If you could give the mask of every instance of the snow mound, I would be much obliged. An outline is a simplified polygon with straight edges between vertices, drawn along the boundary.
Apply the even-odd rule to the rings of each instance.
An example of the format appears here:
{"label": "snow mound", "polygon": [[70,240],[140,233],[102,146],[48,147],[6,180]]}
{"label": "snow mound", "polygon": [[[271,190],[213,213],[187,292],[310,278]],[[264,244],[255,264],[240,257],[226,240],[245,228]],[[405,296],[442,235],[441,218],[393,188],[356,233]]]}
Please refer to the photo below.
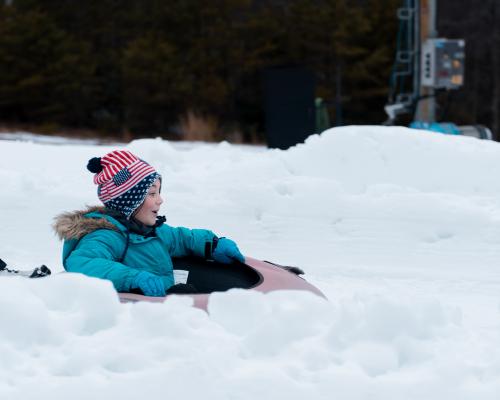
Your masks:
{"label": "snow mound", "polygon": [[500,167],[500,147],[496,142],[484,141],[469,137],[459,137],[400,127],[359,126],[329,129],[322,134],[309,137],[304,145],[299,145],[284,154],[283,158],[288,167],[297,175],[325,178],[338,181],[348,190],[354,193],[364,192],[372,185],[384,185],[385,189],[407,191],[459,193],[457,194],[498,194],[500,190],[500,180],[489,172],[493,166]]}
{"label": "snow mound", "polygon": [[480,381],[483,395],[492,399],[498,384],[499,364],[494,360],[483,360],[482,368],[460,355],[464,341],[460,311],[443,305],[437,300],[397,301],[389,296],[357,296],[327,301],[309,293],[281,291],[268,294],[239,290],[216,294],[210,299],[209,314],[191,307],[191,299],[177,296],[162,304],[143,303],[120,305],[111,286],[105,282],[71,274],[33,281],[17,278],[0,280],[3,326],[0,337],[2,378],[7,385],[0,385],[0,395],[3,399],[65,398],[108,398],[114,396],[131,399],[137,396],[155,396],[166,386],[173,394],[216,399],[233,394],[234,398],[249,399],[268,396],[271,386],[286,398],[310,398],[326,399],[339,390],[345,398],[363,398],[373,390],[397,398],[433,398],[436,390],[446,388],[446,394],[459,397]]}
{"label": "snow mound", "polygon": [[246,255],[304,268],[307,278],[327,295],[329,302],[308,293],[283,291],[266,294],[237,290],[212,295],[208,314],[192,307],[192,300],[178,295],[163,304],[120,304],[109,282],[71,274],[61,274],[61,246],[49,227],[55,214],[98,203],[91,175],[85,168],[87,161],[120,145],[58,144],[0,141],[1,214],[0,257],[19,270],[46,264],[53,270],[53,276],[37,280],[0,278],[0,396],[1,400],[175,397],[217,399],[285,398],[289,399],[499,399],[500,371],[500,183],[493,172],[500,168],[500,148],[497,143],[405,129],[372,126],[336,128],[309,138],[305,143],[285,151],[227,144],[173,143],[158,139],[138,140],[124,146],[155,166],[163,176],[164,210],[171,225],[208,228],[235,240]]}

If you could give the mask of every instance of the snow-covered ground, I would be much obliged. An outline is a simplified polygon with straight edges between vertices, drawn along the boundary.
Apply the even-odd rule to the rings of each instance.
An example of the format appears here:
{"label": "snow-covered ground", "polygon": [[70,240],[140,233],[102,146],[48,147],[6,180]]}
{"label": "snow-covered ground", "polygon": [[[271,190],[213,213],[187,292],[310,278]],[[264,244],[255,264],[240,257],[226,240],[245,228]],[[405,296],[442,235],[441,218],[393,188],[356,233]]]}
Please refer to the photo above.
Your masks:
{"label": "snow-covered ground", "polygon": [[[150,399],[157,398],[250,399],[468,399],[500,399],[500,144],[401,128],[344,127],[308,138],[306,144],[284,151],[245,146],[170,143],[162,140],[139,140],[125,146],[158,168],[164,177],[165,211],[169,224],[207,228],[234,239],[246,255],[304,268],[307,279],[327,294],[328,302],[309,293],[277,292],[266,294],[237,290],[211,296],[209,314],[191,307],[189,299],[177,297],[163,304],[120,304],[109,283],[72,274],[58,274],[38,280],[0,277],[0,399]],[[88,158],[103,155],[113,147],[87,144],[46,144],[0,140],[0,258],[23,270],[44,263],[59,272],[61,246],[49,227],[55,214],[98,203],[91,175],[85,168]]]}

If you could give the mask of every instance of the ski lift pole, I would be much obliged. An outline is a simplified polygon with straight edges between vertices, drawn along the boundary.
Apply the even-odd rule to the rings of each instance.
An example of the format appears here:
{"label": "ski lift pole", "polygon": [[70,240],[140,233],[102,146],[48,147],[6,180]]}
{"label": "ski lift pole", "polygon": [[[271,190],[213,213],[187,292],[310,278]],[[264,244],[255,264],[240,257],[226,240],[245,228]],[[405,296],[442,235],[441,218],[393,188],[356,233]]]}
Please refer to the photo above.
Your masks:
{"label": "ski lift pole", "polygon": [[[418,0],[420,3],[419,23],[420,36],[419,57],[415,57],[418,61],[422,56],[422,44],[427,40],[437,38],[436,20],[437,6],[437,0]],[[419,96],[422,100],[418,102],[415,120],[418,120],[430,122],[435,122],[436,118],[436,109],[435,88],[423,86],[420,78],[419,81]],[[420,77],[420,73],[414,74]],[[419,68],[415,71],[420,71],[420,65]]]}

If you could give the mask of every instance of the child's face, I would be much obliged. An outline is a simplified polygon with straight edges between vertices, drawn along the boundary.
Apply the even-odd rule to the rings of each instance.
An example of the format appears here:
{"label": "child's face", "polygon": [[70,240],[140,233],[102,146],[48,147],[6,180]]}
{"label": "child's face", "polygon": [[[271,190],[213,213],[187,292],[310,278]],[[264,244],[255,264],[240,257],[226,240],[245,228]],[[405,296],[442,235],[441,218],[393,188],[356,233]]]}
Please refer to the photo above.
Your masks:
{"label": "child's face", "polygon": [[152,226],[156,223],[156,218],[162,204],[163,200],[160,194],[161,187],[161,183],[159,179],[150,187],[143,203],[142,203],[134,217],[139,221],[145,225]]}

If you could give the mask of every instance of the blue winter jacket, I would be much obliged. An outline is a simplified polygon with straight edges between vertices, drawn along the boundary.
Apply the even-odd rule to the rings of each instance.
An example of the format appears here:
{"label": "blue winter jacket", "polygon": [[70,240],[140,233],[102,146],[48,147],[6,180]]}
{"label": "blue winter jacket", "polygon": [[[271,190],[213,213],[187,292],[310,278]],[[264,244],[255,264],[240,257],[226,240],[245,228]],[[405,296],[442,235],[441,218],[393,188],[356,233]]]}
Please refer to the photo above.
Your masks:
{"label": "blue winter jacket", "polygon": [[[182,227],[174,227],[164,224],[156,228],[156,237],[147,237],[131,232],[127,232],[126,227],[112,217],[103,213],[103,208],[94,208],[83,211],[63,214],[57,217],[54,227],[60,238],[64,240],[62,259],[64,267],[67,271],[82,273],[89,276],[110,280],[118,292],[129,292],[134,278],[143,270],[162,276],[166,290],[174,284],[172,257],[181,257],[191,255],[202,257],[207,257],[207,248],[211,249],[215,234],[209,230],[199,229],[189,229]],[[125,252],[125,257],[120,261]],[[128,248],[126,249],[128,237]]]}

